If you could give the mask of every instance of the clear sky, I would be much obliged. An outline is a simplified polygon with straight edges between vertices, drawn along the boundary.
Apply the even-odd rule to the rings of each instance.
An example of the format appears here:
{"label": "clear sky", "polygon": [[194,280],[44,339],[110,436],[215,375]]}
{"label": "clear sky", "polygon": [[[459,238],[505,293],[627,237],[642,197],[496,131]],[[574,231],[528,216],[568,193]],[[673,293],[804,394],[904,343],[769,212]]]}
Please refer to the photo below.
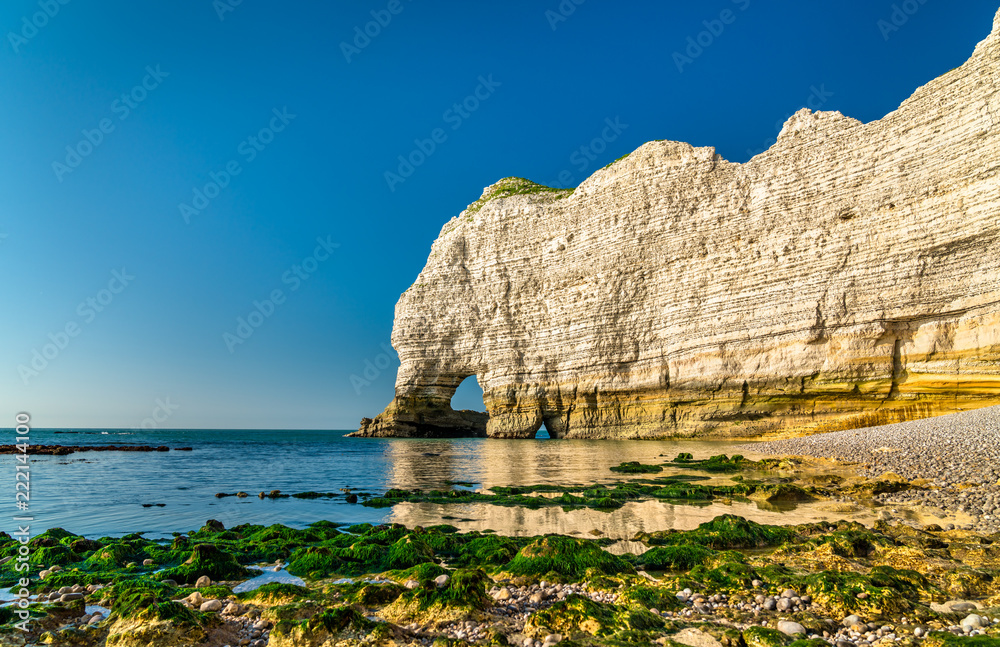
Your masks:
{"label": "clear sky", "polygon": [[[392,398],[397,361],[387,353],[395,301],[416,278],[441,227],[500,177],[515,175],[550,185],[574,186],[597,169],[652,139],[670,139],[715,146],[726,159],[742,162],[771,144],[785,117],[806,104],[871,122],[896,108],[917,87],[964,62],[990,29],[998,0],[766,3],[761,0],[717,0],[698,2],[339,0],[335,2],[6,0],[0,9],[0,217],[0,427],[12,426],[15,412],[26,409],[37,426],[134,427],[155,422],[160,428],[355,428],[360,418],[378,413]],[[481,395],[463,385],[455,407],[482,408]]]}

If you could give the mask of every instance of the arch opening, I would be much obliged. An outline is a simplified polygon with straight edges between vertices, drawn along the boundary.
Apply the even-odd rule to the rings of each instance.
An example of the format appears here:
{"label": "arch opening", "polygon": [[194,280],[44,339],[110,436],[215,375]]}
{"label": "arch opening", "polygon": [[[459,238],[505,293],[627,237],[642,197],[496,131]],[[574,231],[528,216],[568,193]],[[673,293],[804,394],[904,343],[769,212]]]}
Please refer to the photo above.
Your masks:
{"label": "arch opening", "polygon": [[456,411],[465,410],[470,410],[478,412],[485,412],[486,410],[483,391],[479,384],[476,375],[470,375],[462,380],[452,396],[451,401],[451,408]]}
{"label": "arch opening", "polygon": [[542,440],[551,439],[552,437],[549,432],[544,423],[543,423],[539,429],[534,435],[534,439]]}

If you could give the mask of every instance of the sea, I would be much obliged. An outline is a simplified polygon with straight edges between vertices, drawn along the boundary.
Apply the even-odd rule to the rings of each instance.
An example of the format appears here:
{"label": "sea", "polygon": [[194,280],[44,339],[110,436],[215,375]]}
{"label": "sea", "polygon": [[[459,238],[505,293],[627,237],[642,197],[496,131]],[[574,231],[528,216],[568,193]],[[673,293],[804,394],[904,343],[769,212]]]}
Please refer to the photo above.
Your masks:
{"label": "sea", "polygon": [[[722,514],[736,514],[768,524],[871,517],[873,510],[846,511],[823,501],[787,507],[742,501],[678,504],[655,501],[632,502],[615,511],[545,507],[535,510],[478,503],[445,504],[402,503],[390,508],[373,508],[347,502],[341,490],[377,496],[392,488],[432,490],[542,484],[565,485],[607,483],[649,476],[616,474],[608,469],[626,460],[658,464],[686,451],[701,459],[719,453],[749,453],[730,441],[669,441],[445,439],[396,439],[346,438],[348,431],[31,429],[30,445],[135,445],[191,447],[191,451],[142,452],[92,451],[53,456],[29,455],[30,501],[27,511],[17,509],[14,494],[17,459],[13,454],[0,455],[0,473],[10,480],[1,531],[16,531],[15,516],[30,515],[32,536],[54,526],[95,539],[140,532],[149,538],[166,538],[197,529],[211,518],[229,527],[246,523],[303,527],[320,519],[341,523],[402,523],[410,527],[448,523],[465,530],[491,530],[504,535],[527,536],[550,533],[630,539],[638,532],[671,528],[688,529]],[[310,491],[338,493],[331,499],[258,498],[275,489],[287,494]],[[246,492],[251,496],[218,498],[217,493]],[[14,429],[7,429],[4,438],[3,444],[14,443]]]}

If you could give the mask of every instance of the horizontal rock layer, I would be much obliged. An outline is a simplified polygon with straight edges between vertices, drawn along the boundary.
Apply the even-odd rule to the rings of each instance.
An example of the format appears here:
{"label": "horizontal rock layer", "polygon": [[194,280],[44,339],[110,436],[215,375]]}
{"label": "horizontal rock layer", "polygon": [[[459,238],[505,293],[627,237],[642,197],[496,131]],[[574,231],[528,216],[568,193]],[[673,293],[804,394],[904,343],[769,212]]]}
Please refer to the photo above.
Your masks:
{"label": "horizontal rock layer", "polygon": [[[359,434],[391,436],[478,435],[531,438],[543,423],[555,438],[646,438],[670,436],[747,436],[775,432],[832,430],[898,421],[1000,403],[1000,94],[1000,13],[992,31],[966,64],[918,89],[898,110],[868,125],[834,112],[800,111],[789,119],[772,148],[744,164],[728,163],[713,150],[670,141],[651,142],[589,178],[569,195],[510,180],[486,189],[483,199],[444,226],[417,281],[397,303],[392,342],[400,357],[395,399],[381,416],[365,422]],[[461,380],[473,374],[481,384],[489,419],[451,411],[450,400]]]}

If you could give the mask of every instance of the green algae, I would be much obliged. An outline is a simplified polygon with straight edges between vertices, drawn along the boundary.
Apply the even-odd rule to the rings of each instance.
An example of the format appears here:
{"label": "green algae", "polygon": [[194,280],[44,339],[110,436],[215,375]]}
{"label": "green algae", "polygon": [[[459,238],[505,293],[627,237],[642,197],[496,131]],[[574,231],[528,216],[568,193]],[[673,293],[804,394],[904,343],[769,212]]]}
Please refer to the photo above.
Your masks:
{"label": "green algae", "polygon": [[874,566],[868,574],[850,572],[824,571],[807,575],[801,579],[801,583],[816,602],[832,612],[844,615],[855,614],[871,616],[909,614],[920,611],[919,601],[929,586],[927,579],[915,571],[897,569],[887,566]]}
{"label": "green algae", "polygon": [[726,514],[701,524],[695,530],[687,531],[671,530],[637,534],[635,539],[652,546],[681,545],[698,545],[713,549],[745,549],[774,547],[792,539],[795,535],[795,531],[785,527],[758,524],[738,516]]}
{"label": "green algae", "polygon": [[189,557],[178,566],[161,571],[156,575],[161,579],[171,579],[182,582],[194,582],[202,576],[207,576],[213,580],[233,580],[252,575],[252,571],[239,564],[234,556],[222,550],[214,544],[201,543],[195,545]]}
{"label": "green algae", "polygon": [[631,462],[624,462],[616,466],[610,468],[611,471],[621,473],[658,473],[663,471],[663,467],[658,465],[649,465],[633,461]]}
{"label": "green algae", "polygon": [[118,618],[149,620],[170,620],[176,625],[201,625],[201,616],[171,598],[177,594],[176,588],[148,578],[137,579],[120,581],[102,590],[102,601],[111,607],[111,617]]}
{"label": "green algae", "polygon": [[779,631],[763,627],[755,626],[751,626],[744,630],[742,635],[747,647],[784,647],[791,644],[793,641],[790,637]]}
{"label": "green algae", "polygon": [[273,627],[271,635],[278,637],[288,637],[293,644],[324,644],[325,636],[332,635],[336,636],[349,631],[361,634],[368,634],[376,627],[376,623],[372,622],[356,611],[348,607],[329,608],[305,620],[298,621],[290,620],[281,620]]}
{"label": "green algae", "polygon": [[639,556],[638,563],[651,570],[688,570],[705,563],[708,558],[716,553],[712,550],[699,545],[676,545],[672,546],[659,546],[651,549]]}
{"label": "green algae", "polygon": [[401,596],[406,589],[400,586],[393,584],[362,584],[358,589],[347,596],[347,601],[351,604],[358,604],[364,607],[375,607],[391,603]]}
{"label": "green algae", "polygon": [[403,582],[410,580],[421,582],[432,580],[443,574],[447,574],[448,570],[437,564],[431,563],[424,563],[408,569],[397,571],[389,571],[386,575]]}
{"label": "green algae", "polygon": [[429,545],[418,536],[404,536],[391,545],[385,557],[384,570],[401,570],[411,568],[420,564],[434,562],[434,554]]}
{"label": "green algae", "polygon": [[805,543],[797,547],[797,550],[810,551],[828,547],[834,555],[849,558],[867,558],[873,555],[877,550],[887,548],[896,544],[890,537],[864,528],[861,524],[854,523],[845,528],[838,529],[831,533],[826,533],[818,537],[808,539]]}
{"label": "green algae", "polygon": [[664,464],[669,466],[718,473],[738,472],[746,470],[757,469],[758,464],[745,458],[741,455],[728,456],[724,454],[713,456],[707,459],[699,460],[694,460],[690,453],[681,453],[674,460]]}
{"label": "green algae", "polygon": [[124,539],[110,542],[92,553],[84,562],[84,567],[93,570],[105,570],[125,567],[129,563],[142,561],[150,556],[147,548],[155,543],[145,540],[128,540]]}
{"label": "green algae", "polygon": [[[561,507],[565,509],[588,508],[599,510],[615,510],[629,501],[657,499],[681,503],[698,503],[720,498],[746,498],[759,491],[763,500],[807,500],[812,498],[810,492],[797,486],[743,480],[729,484],[710,485],[698,484],[693,481],[709,478],[690,475],[680,475],[639,481],[605,484],[569,486],[538,485],[517,487],[497,486],[490,488],[491,493],[462,490],[389,490],[383,495],[365,500],[362,505],[377,508],[391,507],[400,503],[429,503],[443,505],[458,503],[481,503],[498,506],[537,509],[544,507]],[[661,467],[631,463],[624,463],[613,470],[637,473],[659,471]]]}
{"label": "green algae", "polygon": [[422,610],[435,606],[458,607],[480,610],[488,608],[492,605],[492,599],[487,593],[487,586],[493,582],[482,569],[459,569],[454,572],[443,587],[439,587],[432,581],[426,581],[419,587],[411,592],[408,597],[412,597]]}
{"label": "green algae", "polygon": [[815,497],[806,489],[794,484],[788,483],[777,483],[773,484],[757,484],[752,493],[748,493],[748,497],[753,500],[763,501],[769,503],[778,503],[801,502],[814,500]]}
{"label": "green algae", "polygon": [[313,600],[306,600],[284,604],[275,604],[264,609],[260,615],[264,619],[276,623],[284,621],[298,622],[312,617],[327,607]]}
{"label": "green algae", "polygon": [[577,638],[584,635],[599,637],[613,637],[627,642],[648,643],[653,631],[663,628],[666,624],[663,619],[638,606],[615,605],[593,601],[586,597],[574,594],[548,608],[536,612],[527,620],[525,632],[531,635],[542,636],[548,633],[558,633],[571,638]]}
{"label": "green algae", "polygon": [[663,611],[668,611],[682,609],[685,605],[676,597],[676,589],[672,587],[668,588],[660,586],[635,585],[627,588],[623,595],[624,600],[636,603],[646,608],[653,608]]}
{"label": "green algae", "polygon": [[594,575],[614,575],[622,573],[634,573],[634,569],[626,560],[605,551],[592,541],[556,535],[548,535],[534,541],[523,548],[516,555],[502,570],[513,575],[534,576],[545,576],[551,579],[578,581]]}
{"label": "green algae", "polygon": [[1000,638],[993,636],[980,635],[974,636],[959,636],[946,632],[931,632],[927,637],[924,642],[925,647],[1000,647]]}
{"label": "green algae", "polygon": [[293,552],[289,560],[288,569],[290,573],[314,578],[335,575],[355,575],[393,570],[402,570],[434,561],[434,552],[419,535],[408,536],[410,532],[402,525],[366,526],[351,527],[360,532],[360,536],[344,534],[317,545],[300,548]]}
{"label": "green algae", "polygon": [[[94,551],[77,553],[79,560],[44,581],[46,586],[103,581],[112,583],[103,594],[120,613],[136,615],[140,605],[133,600],[143,593],[142,604],[155,607],[149,617],[205,624],[207,618],[187,609],[188,617],[168,603],[192,590],[165,586],[151,570],[190,559],[199,545],[210,544],[236,563],[265,547],[301,557],[311,552],[324,560],[313,576],[381,574],[399,583],[415,579],[420,585],[411,590],[389,582],[323,583],[324,590],[273,584],[275,595],[239,599],[270,607],[265,617],[297,626],[330,604],[356,605],[391,620],[428,622],[455,621],[488,613],[492,603],[485,591],[494,583],[488,574],[522,583],[543,579],[556,582],[588,582],[592,590],[614,591],[619,596],[606,633],[599,637],[580,629],[577,634],[606,645],[644,642],[663,633],[623,620],[630,608],[681,609],[674,593],[681,588],[738,595],[789,588],[812,596],[816,613],[897,621],[900,614],[919,622],[934,617],[924,604],[945,599],[945,592],[958,591],[969,600],[996,595],[1000,578],[1000,552],[993,539],[961,531],[927,531],[879,523],[871,530],[853,522],[821,523],[782,527],[766,526],[726,514],[693,530],[642,533],[638,536],[651,548],[641,555],[615,557],[600,548],[611,540],[587,540],[557,536],[518,538],[475,532],[464,533],[449,525],[408,529],[403,526],[361,524],[348,528],[318,525],[300,531],[280,526],[239,526],[226,530],[210,525],[164,546],[135,536],[108,540]],[[579,491],[599,491],[615,501],[626,501],[650,484],[642,482],[623,487],[591,486]],[[158,566],[126,569],[115,565],[129,553],[157,555]],[[163,588],[115,595],[115,590],[127,579]],[[653,584],[635,575],[633,566],[664,572],[662,584]],[[812,611],[792,616],[812,631],[823,626]],[[231,597],[230,589],[211,586],[212,597]],[[448,584],[439,588],[432,579],[448,572]],[[52,538],[72,546],[80,537]],[[751,587],[752,579],[765,581],[764,590]],[[110,557],[97,557],[97,553],[112,547]],[[460,570],[447,571],[441,562]]]}
{"label": "green algae", "polygon": [[306,598],[312,596],[313,592],[308,588],[288,583],[280,582],[269,582],[253,590],[239,593],[235,597],[242,602],[247,602],[251,601],[271,604],[275,604],[279,601],[284,600],[295,600],[301,598]]}

